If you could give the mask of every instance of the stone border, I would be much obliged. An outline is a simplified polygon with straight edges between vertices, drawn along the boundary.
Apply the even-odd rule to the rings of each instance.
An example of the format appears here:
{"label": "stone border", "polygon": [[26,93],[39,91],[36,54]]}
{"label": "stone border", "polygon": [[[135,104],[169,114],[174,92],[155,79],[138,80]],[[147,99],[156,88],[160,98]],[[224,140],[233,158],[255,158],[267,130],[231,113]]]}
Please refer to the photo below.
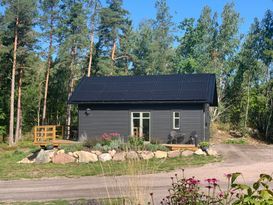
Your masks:
{"label": "stone border", "polygon": [[211,149],[206,152],[204,152],[200,149],[194,152],[189,150],[179,151],[181,150],[169,151],[158,151],[160,150],[154,152],[150,151],[132,151],[124,152],[126,151],[118,152],[115,150],[111,150],[106,153],[102,153],[101,151],[95,150],[89,151],[91,152],[85,151],[78,151],[65,153],[65,150],[61,149],[62,150],[55,149],[49,150],[45,150],[41,149],[38,153],[31,154],[17,163],[23,163],[29,164],[33,163],[37,164],[50,163],[61,164],[74,163],[72,162],[81,163],[88,163],[100,161],[102,162],[111,161],[140,160],[148,160],[154,158],[160,159],[169,158],[173,158],[183,156],[185,157],[194,155],[199,155],[208,156],[206,155],[214,156],[218,156],[217,152]]}

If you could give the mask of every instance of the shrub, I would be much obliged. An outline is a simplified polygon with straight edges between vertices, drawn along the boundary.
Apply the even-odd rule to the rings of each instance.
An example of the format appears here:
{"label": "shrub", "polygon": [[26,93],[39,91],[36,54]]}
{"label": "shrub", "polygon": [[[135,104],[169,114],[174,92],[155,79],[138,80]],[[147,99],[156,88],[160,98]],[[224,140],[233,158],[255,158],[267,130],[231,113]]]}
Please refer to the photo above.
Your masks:
{"label": "shrub", "polygon": [[116,133],[105,133],[101,135],[101,144],[104,145],[110,145],[111,141],[114,140],[115,140],[121,137],[120,134],[115,132]]}
{"label": "shrub", "polygon": [[145,144],[143,149],[148,151],[152,151],[153,152],[158,150],[163,151],[168,151],[168,148],[160,144],[154,144],[148,143],[150,144]]}
{"label": "shrub", "polygon": [[144,144],[144,139],[142,137],[130,136],[128,140],[129,144],[133,147],[138,148],[142,147]]}
{"label": "shrub", "polygon": [[99,140],[96,138],[88,138],[83,142],[83,146],[88,148],[92,148],[97,144]]}

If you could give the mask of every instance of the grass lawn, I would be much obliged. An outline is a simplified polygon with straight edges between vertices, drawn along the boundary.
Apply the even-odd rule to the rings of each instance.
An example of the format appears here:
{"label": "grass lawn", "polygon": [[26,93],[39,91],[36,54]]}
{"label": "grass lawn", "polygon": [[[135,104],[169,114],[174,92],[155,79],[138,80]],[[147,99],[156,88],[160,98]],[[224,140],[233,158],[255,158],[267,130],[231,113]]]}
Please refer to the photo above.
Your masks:
{"label": "grass lawn", "polygon": [[27,178],[31,178],[54,177],[58,176],[67,177],[72,177],[102,175],[112,175],[141,174],[154,173],[164,171],[168,171],[189,166],[203,165],[209,163],[220,161],[221,157],[203,156],[196,156],[161,159],[143,160],[134,161],[116,162],[111,161],[102,163],[103,162],[90,163],[86,164],[74,163],[64,165],[51,163],[45,164],[20,164],[16,163],[28,155],[30,152],[35,150],[35,147],[31,147],[26,144],[15,148],[9,148],[0,145],[0,157],[1,161],[0,166],[0,180],[9,180]]}

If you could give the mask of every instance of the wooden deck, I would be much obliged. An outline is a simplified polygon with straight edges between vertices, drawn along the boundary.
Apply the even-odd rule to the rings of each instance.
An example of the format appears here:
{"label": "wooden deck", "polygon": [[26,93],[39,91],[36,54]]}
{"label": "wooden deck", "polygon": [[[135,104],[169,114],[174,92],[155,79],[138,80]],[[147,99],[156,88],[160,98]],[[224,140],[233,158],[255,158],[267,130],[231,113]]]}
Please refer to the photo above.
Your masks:
{"label": "wooden deck", "polygon": [[163,144],[163,146],[165,146],[171,149],[172,150],[189,150],[194,151],[198,150],[198,147],[194,146],[196,145],[186,144]]}
{"label": "wooden deck", "polygon": [[68,144],[77,143],[77,142],[69,140],[64,140],[64,130],[63,126],[53,125],[45,125],[43,126],[35,126],[33,129],[34,144],[42,147],[43,146],[51,145],[57,147],[62,144]]}

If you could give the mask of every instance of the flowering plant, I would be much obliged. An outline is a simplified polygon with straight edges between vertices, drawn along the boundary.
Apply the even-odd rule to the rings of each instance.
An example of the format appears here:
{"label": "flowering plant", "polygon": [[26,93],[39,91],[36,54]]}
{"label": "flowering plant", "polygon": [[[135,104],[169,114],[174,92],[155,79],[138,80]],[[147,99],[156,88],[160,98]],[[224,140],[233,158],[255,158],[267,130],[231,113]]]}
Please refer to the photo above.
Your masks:
{"label": "flowering plant", "polygon": [[102,140],[101,144],[104,145],[110,145],[111,141],[116,140],[120,138],[120,134],[116,132],[112,132],[114,133],[103,133],[101,136],[101,142]]}
{"label": "flowering plant", "polygon": [[[261,174],[259,179],[251,186],[244,184],[238,183],[237,179],[242,173],[235,173],[225,174],[227,181],[227,188],[224,190],[222,190],[219,184],[219,180],[215,178],[211,178],[205,179],[205,184],[203,187],[199,179],[198,181],[195,177],[185,178],[184,174],[184,170],[182,169],[183,178],[179,179],[176,173],[175,177],[171,177],[172,182],[172,186],[169,190],[169,195],[162,199],[161,205],[207,205],[217,204],[222,205],[239,205],[250,204],[268,205],[273,204],[273,192],[269,185],[272,181],[272,176],[265,174]],[[151,192],[152,204],[154,205],[153,195]]]}

